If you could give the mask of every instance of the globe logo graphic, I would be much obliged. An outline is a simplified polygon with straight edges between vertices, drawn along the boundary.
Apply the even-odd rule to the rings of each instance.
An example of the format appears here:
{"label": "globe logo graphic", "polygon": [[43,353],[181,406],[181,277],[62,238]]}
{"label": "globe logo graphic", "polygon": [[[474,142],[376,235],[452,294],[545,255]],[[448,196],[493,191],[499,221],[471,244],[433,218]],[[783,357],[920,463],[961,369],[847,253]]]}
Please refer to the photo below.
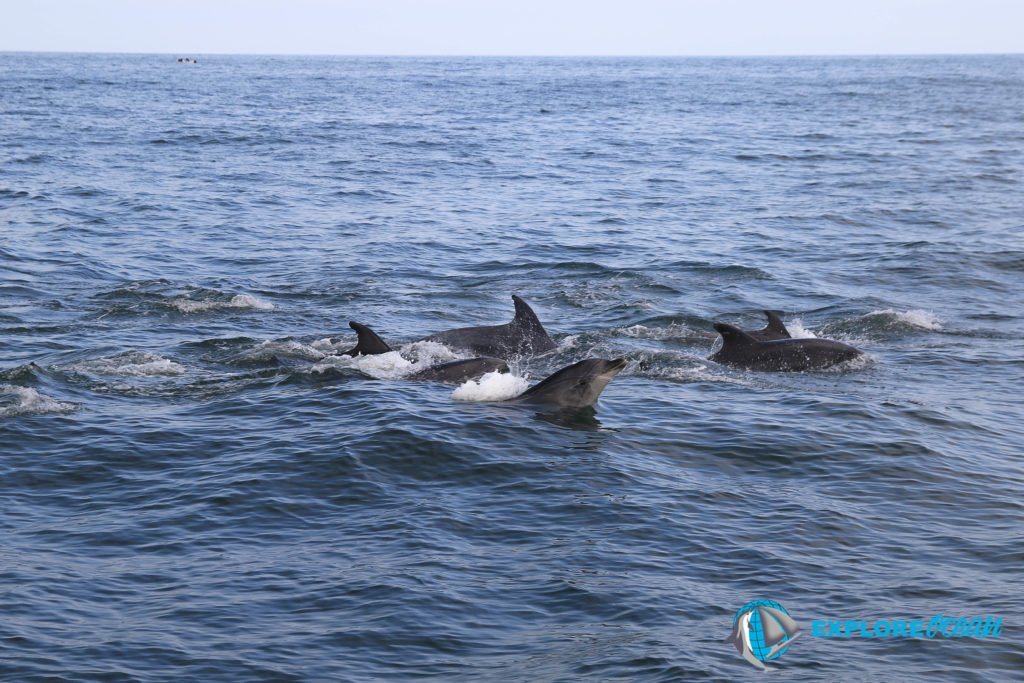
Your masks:
{"label": "globe logo graphic", "polygon": [[734,618],[732,633],[725,641],[734,644],[743,658],[754,665],[767,670],[766,662],[779,658],[800,634],[800,628],[781,604],[770,600],[757,600],[746,604],[738,610]]}

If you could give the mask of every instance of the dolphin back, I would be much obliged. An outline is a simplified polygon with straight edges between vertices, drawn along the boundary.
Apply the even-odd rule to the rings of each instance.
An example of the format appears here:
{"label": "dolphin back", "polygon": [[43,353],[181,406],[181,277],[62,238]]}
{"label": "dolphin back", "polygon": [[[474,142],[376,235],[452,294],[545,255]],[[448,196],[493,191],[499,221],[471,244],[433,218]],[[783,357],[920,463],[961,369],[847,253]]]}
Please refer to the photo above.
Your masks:
{"label": "dolphin back", "polygon": [[446,382],[461,383],[472,379],[476,379],[489,372],[509,373],[510,369],[505,361],[495,358],[472,358],[457,360],[433,366],[425,370],[413,374],[410,378]]}
{"label": "dolphin back", "polygon": [[438,332],[421,340],[441,343],[454,349],[458,349],[488,357],[506,358],[521,357],[542,353],[556,347],[530,306],[518,296],[512,295],[515,306],[515,316],[511,322],[501,325],[460,328]]}
{"label": "dolphin back", "polygon": [[722,337],[722,348],[708,359],[727,366],[757,371],[780,372],[799,372],[830,367],[862,355],[861,351],[850,345],[833,340],[812,338],[793,339],[789,338],[762,341],[734,326],[715,322],[714,327]]}

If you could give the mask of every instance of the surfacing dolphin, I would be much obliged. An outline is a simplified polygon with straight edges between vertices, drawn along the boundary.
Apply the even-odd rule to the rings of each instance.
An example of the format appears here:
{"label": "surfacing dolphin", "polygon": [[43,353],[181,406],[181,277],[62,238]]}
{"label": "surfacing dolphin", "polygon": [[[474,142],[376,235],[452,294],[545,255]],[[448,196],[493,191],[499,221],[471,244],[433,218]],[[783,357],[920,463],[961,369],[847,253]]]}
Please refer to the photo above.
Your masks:
{"label": "surfacing dolphin", "polygon": [[342,353],[341,355],[351,356],[366,355],[374,355],[386,353],[392,350],[371,328],[351,320],[348,325],[357,333],[357,342],[356,346],[349,350]]}
{"label": "surfacing dolphin", "polygon": [[852,346],[837,341],[815,338],[760,340],[734,326],[722,323],[715,323],[713,328],[721,334],[723,341],[722,348],[708,359],[727,366],[757,371],[778,372],[796,372],[826,368],[862,355],[861,351]]}
{"label": "surfacing dolphin", "polygon": [[463,350],[483,356],[505,358],[521,357],[538,354],[556,348],[556,344],[550,338],[534,312],[526,302],[516,295],[512,295],[515,308],[515,316],[511,322],[501,325],[461,328],[444,331],[428,336],[421,340],[440,343],[454,349]]}
{"label": "surfacing dolphin", "polygon": [[462,359],[436,365],[411,375],[407,379],[429,380],[450,383],[460,383],[477,379],[490,372],[509,373],[510,369],[506,362],[497,358],[479,357],[478,358]]}
{"label": "surfacing dolphin", "polygon": [[627,361],[623,359],[606,360],[602,359],[587,359],[561,369],[519,395],[503,402],[525,404],[539,404],[567,409],[584,408],[594,404],[605,387],[626,365]]}
{"label": "surfacing dolphin", "polygon": [[[510,371],[506,362],[496,358],[478,358],[462,359],[436,365],[411,375],[407,378],[445,382],[461,383],[471,379],[476,379],[489,372],[495,371],[506,374]],[[357,345],[341,354],[350,356],[383,354],[393,350],[371,328],[351,320],[349,326],[357,333]]]}
{"label": "surfacing dolphin", "polygon": [[766,310],[764,312],[768,320],[767,326],[759,330],[745,331],[752,337],[760,341],[766,341],[780,339],[790,339],[791,335],[782,320],[773,312]]}

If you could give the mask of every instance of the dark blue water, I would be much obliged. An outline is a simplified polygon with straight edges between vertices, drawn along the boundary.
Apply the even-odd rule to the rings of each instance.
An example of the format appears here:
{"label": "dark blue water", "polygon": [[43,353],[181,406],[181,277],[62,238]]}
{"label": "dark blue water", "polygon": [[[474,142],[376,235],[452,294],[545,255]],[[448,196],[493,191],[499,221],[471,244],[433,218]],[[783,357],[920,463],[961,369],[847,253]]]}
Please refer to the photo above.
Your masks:
{"label": "dark blue water", "polygon": [[[756,598],[781,602],[806,632],[777,663],[785,680],[1012,680],[1024,674],[1024,397],[1024,57],[709,59],[435,59],[204,57],[186,66],[168,56],[2,54],[0,68],[0,677],[6,680],[659,680],[744,679],[762,676],[725,643],[737,608]],[[530,382],[583,357],[628,358],[592,413],[570,417],[452,397],[453,387],[404,379],[411,369],[456,356],[413,340],[442,329],[510,321],[513,292],[531,303],[560,347],[514,366]],[[778,310],[793,330],[855,344],[868,354],[862,363],[809,374],[752,373],[711,364],[716,320],[757,329],[763,308]],[[813,620],[927,620],[937,614],[1004,619],[999,638],[813,638]],[[402,352],[353,361],[338,355],[354,343],[350,318],[370,325]]]}

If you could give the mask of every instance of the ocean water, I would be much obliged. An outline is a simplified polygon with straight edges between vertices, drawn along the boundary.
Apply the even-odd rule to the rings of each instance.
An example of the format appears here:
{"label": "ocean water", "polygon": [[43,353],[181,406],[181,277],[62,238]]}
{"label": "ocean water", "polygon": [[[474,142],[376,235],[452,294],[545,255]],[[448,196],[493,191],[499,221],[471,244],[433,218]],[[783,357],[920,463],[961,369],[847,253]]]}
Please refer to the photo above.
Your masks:
{"label": "ocean water", "polygon": [[[0,674],[2,680],[502,680],[742,680],[763,676],[726,643],[737,609],[754,599],[779,601],[804,632],[775,664],[784,680],[1019,680],[1024,673],[1024,124],[1024,57],[638,59],[370,58],[198,56],[198,64],[177,64],[173,55],[0,54]],[[513,362],[514,379],[461,387],[405,379],[412,371],[459,355],[416,339],[444,329],[510,321],[513,293],[530,302],[559,348]],[[794,333],[843,340],[866,351],[864,361],[824,372],[749,373],[712,364],[716,320],[759,329],[764,308],[779,311]],[[570,416],[493,403],[567,364],[589,357],[628,359],[593,410]],[[931,620],[935,615],[1002,618],[998,638],[816,638],[815,620]],[[352,360],[338,354],[355,343],[348,320],[369,324],[400,352]]]}

